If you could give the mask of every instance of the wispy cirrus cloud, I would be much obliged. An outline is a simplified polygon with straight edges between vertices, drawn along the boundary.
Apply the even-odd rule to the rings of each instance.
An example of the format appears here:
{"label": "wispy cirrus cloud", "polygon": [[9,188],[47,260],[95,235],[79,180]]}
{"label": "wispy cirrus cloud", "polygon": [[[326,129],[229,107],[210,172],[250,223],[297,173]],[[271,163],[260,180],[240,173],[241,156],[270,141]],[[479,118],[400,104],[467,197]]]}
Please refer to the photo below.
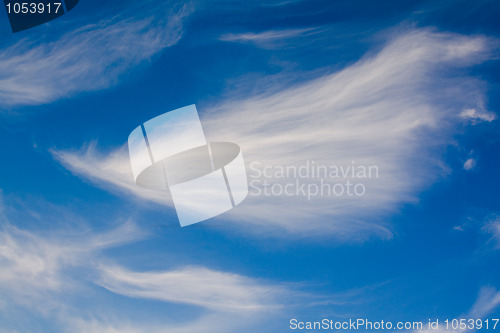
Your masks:
{"label": "wispy cirrus cloud", "polygon": [[226,312],[259,311],[278,307],[276,300],[278,295],[284,295],[289,293],[285,288],[271,285],[267,285],[253,279],[236,274],[216,271],[203,267],[185,267],[177,270],[153,272],[134,272],[118,266],[108,266],[101,269],[101,276],[98,283],[113,292],[131,297],[152,299],[194,305],[209,309]]}
{"label": "wispy cirrus cloud", "polygon": [[255,33],[251,32],[239,33],[232,33],[224,34],[219,37],[219,40],[228,42],[249,43],[255,44],[261,47],[269,48],[281,46],[284,41],[301,37],[309,37],[320,32],[319,28],[302,28],[298,29],[271,30]]}
{"label": "wispy cirrus cloud", "polygon": [[[88,229],[35,231],[12,226],[5,216],[1,216],[2,227],[0,231],[0,308],[9,310],[0,312],[0,330],[5,331],[37,327],[40,320],[37,316],[42,313],[44,320],[50,321],[51,332],[143,332],[146,327],[151,332],[232,332],[257,325],[269,318],[270,313],[278,313],[284,302],[294,295],[305,295],[293,290],[287,283],[266,281],[231,272],[212,269],[207,266],[191,266],[180,262],[175,269],[148,271],[133,270],[120,265],[126,259],[116,254],[112,259],[106,255],[106,250],[131,244],[146,237],[147,233],[130,221],[105,231],[98,232]],[[126,310],[101,308],[99,304],[94,304],[93,297],[104,297],[113,303],[112,294],[126,297],[119,304],[151,301],[192,306],[188,318],[163,317],[147,324],[134,320]],[[91,300],[84,296],[90,291],[93,295]],[[18,316],[24,318],[22,322],[17,321]]]}
{"label": "wispy cirrus cloud", "polygon": [[85,265],[86,261],[100,251],[110,247],[114,247],[140,239],[144,234],[133,223],[129,222],[107,232],[83,237],[78,235],[50,233],[44,237],[29,231],[6,225],[0,230],[0,290],[4,293],[9,294],[14,293],[16,300],[22,299],[21,294],[31,299],[50,291],[62,291],[69,288],[71,279],[66,273],[71,270],[70,268]]}
{"label": "wispy cirrus cloud", "polygon": [[[473,305],[470,310],[466,313],[458,317],[458,319],[464,318],[469,325],[468,319],[474,319],[474,324],[477,319],[483,319],[490,314],[499,307],[500,303],[500,292],[492,287],[487,286],[481,288],[477,297]],[[437,329],[424,329],[413,331],[419,333],[427,333],[434,332],[439,333],[446,332],[461,333],[459,332],[482,331],[476,328],[472,329],[469,328],[465,329],[452,329],[450,328],[446,329],[446,326],[442,321]],[[481,327],[484,329],[484,326]]]}
{"label": "wispy cirrus cloud", "polygon": [[486,122],[490,122],[496,119],[496,114],[492,112],[490,112],[484,109],[484,106],[480,105],[479,106],[478,108],[464,109],[459,115],[463,118],[469,121],[473,124],[486,121]]}
{"label": "wispy cirrus cloud", "polygon": [[169,332],[170,333],[189,333],[193,332],[210,333],[215,331],[224,333],[241,332],[255,324],[255,322],[244,317],[238,316],[234,316],[229,317],[224,313],[215,313],[202,316],[189,322],[177,323],[147,323],[134,321],[130,318],[111,317],[101,318],[104,316],[96,316],[92,318],[84,318],[78,317],[66,318],[67,323],[63,326],[68,330],[79,333],[140,333],[144,332],[159,333]]}
{"label": "wispy cirrus cloud", "polygon": [[493,241],[496,249],[500,249],[500,216],[497,214],[495,214],[485,222],[484,227],[483,225],[482,230],[490,235],[491,235],[489,242]]}
{"label": "wispy cirrus cloud", "polygon": [[104,250],[129,244],[145,238],[148,234],[135,224],[129,221],[109,230],[101,232],[83,231],[60,231],[34,232],[9,225],[7,218],[2,216],[3,227],[0,231],[0,293],[16,295],[15,299],[21,299],[20,294],[31,298],[43,295],[47,292],[62,292],[73,288],[72,283],[76,280],[72,270],[84,268],[87,272],[86,277],[89,281],[114,293],[134,298],[158,300],[166,302],[186,304],[217,312],[256,312],[279,308],[284,297],[288,297],[292,292],[290,288],[248,277],[236,273],[214,270],[207,267],[182,265],[170,270],[145,272],[128,269],[111,260],[107,260],[98,254]]}
{"label": "wispy cirrus cloud", "polygon": [[[366,194],[360,197],[341,197],[321,196],[311,199],[295,196],[262,196],[249,197],[244,204],[229,213],[234,218],[268,229],[273,225],[296,234],[329,233],[348,239],[362,238],[369,234],[390,237],[390,225],[374,221],[373,216],[386,216],[402,203],[417,200],[419,192],[443,173],[439,149],[451,141],[450,135],[460,120],[459,114],[465,105],[484,105],[484,98],[476,81],[465,76],[451,76],[447,69],[472,65],[486,59],[489,51],[488,40],[483,37],[469,37],[423,29],[395,35],[379,53],[367,56],[356,63],[336,73],[327,75],[306,83],[287,88],[278,93],[228,101],[214,107],[204,118],[207,137],[214,141],[225,140],[240,143],[247,163],[258,162],[264,166],[300,166],[309,161],[328,166],[359,164],[378,167],[379,179],[358,180],[366,185]],[[279,179],[278,174],[269,182],[284,185],[290,179]]]}
{"label": "wispy cirrus cloud", "polygon": [[[377,166],[379,178],[361,180],[367,191],[360,197],[338,196],[268,195],[256,194],[256,188],[263,190],[262,182],[254,187],[245,202],[225,216],[241,223],[252,225],[251,230],[282,231],[298,235],[332,235],[343,240],[360,240],[370,236],[391,237],[390,225],[381,219],[403,203],[418,200],[418,193],[444,173],[439,151],[451,141],[451,133],[463,118],[460,114],[465,105],[485,105],[484,97],[476,80],[463,76],[451,75],[447,69],[473,65],[487,58],[489,50],[488,39],[480,36],[469,37],[423,29],[395,35],[379,53],[368,55],[344,70],[296,85],[271,89],[272,93],[250,97],[236,96],[211,107],[209,111],[200,115],[208,138],[213,141],[227,141],[240,143],[251,180],[257,177],[258,171],[251,167],[299,167],[313,160],[316,165],[348,167],[352,165]],[[69,170],[86,178],[91,178],[100,186],[106,187],[112,184],[116,189],[144,197],[135,191],[132,178],[125,179],[125,170],[129,167],[125,149],[121,148],[107,157],[94,150],[83,152],[53,150],[54,154]],[[269,183],[284,187],[292,179],[275,175],[268,179]],[[118,161],[118,155],[121,163],[115,172],[106,167],[113,161]]]}
{"label": "wispy cirrus cloud", "polygon": [[469,312],[467,317],[474,318],[483,318],[488,315],[497,308],[500,304],[500,291],[499,291],[492,287],[483,287],[480,291],[477,299],[472,307]]}
{"label": "wispy cirrus cloud", "polygon": [[[127,146],[125,145],[120,148],[115,150],[108,154],[104,154],[98,151],[96,142],[92,142],[78,150],[70,151],[51,150],[53,157],[76,175],[84,175],[94,183],[102,186],[116,193],[121,193],[125,192],[126,195],[132,195],[140,199],[154,202],[158,204],[169,205],[173,205],[164,192],[150,190],[139,186],[134,183]],[[108,180],[103,182],[104,178]]]}
{"label": "wispy cirrus cloud", "polygon": [[[165,48],[176,44],[182,36],[184,19],[191,11],[190,6],[184,6],[178,10],[168,12],[165,6],[153,5],[148,16],[134,19],[116,17],[75,28],[54,40],[42,42],[34,39],[24,39],[0,51],[0,106],[36,105],[47,103],[82,92],[100,90],[116,84],[120,76],[126,71],[153,56]],[[168,17],[159,19],[154,16],[163,11]]]}

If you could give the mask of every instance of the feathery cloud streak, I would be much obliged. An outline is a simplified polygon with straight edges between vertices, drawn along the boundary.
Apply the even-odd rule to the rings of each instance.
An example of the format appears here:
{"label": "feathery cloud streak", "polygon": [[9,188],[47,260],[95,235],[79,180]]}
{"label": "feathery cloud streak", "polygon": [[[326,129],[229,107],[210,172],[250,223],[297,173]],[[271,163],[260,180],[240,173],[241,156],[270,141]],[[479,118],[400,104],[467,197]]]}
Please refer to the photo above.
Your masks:
{"label": "feathery cloud streak", "polygon": [[[459,113],[468,105],[481,106],[485,104],[478,83],[469,77],[450,77],[446,69],[458,66],[469,66],[485,60],[489,49],[487,38],[439,33],[424,29],[397,36],[376,55],[368,55],[355,64],[341,71],[274,94],[223,102],[203,118],[208,138],[215,141],[226,140],[239,143],[248,165],[255,161],[267,166],[299,166],[310,160],[326,166],[356,164],[377,166],[381,177],[365,181],[366,195],[359,197],[320,197],[316,198],[261,196],[251,197],[242,205],[230,213],[236,219],[244,219],[250,224],[275,225],[295,233],[328,232],[351,238],[359,237],[362,230],[389,236],[385,225],[368,222],[371,215],[381,216],[395,209],[400,203],[415,200],[419,191],[436,179],[439,173],[440,155],[433,152],[448,143],[454,126],[460,121]],[[273,183],[284,184],[283,180],[275,178]]]}
{"label": "feathery cloud streak", "polygon": [[281,297],[289,292],[283,287],[262,284],[257,281],[240,275],[216,271],[201,267],[186,267],[176,270],[160,272],[133,272],[121,267],[103,267],[99,284],[113,292],[131,297],[153,299],[171,302],[195,305],[214,310],[228,312],[256,311],[273,308],[278,306],[274,299],[281,293]]}
{"label": "feathery cloud streak", "polygon": [[[234,273],[215,270],[205,267],[180,265],[177,269],[149,272],[134,271],[120,266],[120,258],[110,259],[104,255],[103,250],[132,243],[145,237],[145,232],[130,222],[104,232],[63,232],[54,230],[40,234],[12,226],[6,218],[2,217],[3,226],[0,232],[0,293],[2,300],[0,307],[9,307],[9,314],[1,317],[16,316],[28,310],[30,319],[33,314],[41,313],[63,331],[65,327],[72,331],[99,332],[139,332],[143,326],[137,322],[124,320],[115,321],[123,315],[118,311],[102,311],[73,302],[89,289],[102,294],[102,286],[113,293],[127,296],[130,303],[139,298],[193,306],[202,311],[195,311],[194,317],[187,321],[170,318],[150,324],[151,331],[188,332],[194,331],[211,332],[214,328],[222,332],[232,332],[246,321],[251,325],[280,308],[293,291],[287,287]],[[7,320],[0,325],[1,329],[17,327],[15,321]],[[229,312],[232,319],[226,318]]]}
{"label": "feathery cloud streak", "polygon": [[[121,74],[164,49],[177,43],[181,37],[183,20],[190,12],[189,7],[185,6],[176,12],[171,12],[166,19],[158,19],[153,16],[132,20],[117,17],[77,28],[62,35],[57,40],[40,43],[36,40],[22,40],[0,52],[0,105],[9,106],[45,104],[80,92],[100,90],[116,84]],[[160,12],[166,10],[163,6],[156,6],[152,9]]]}
{"label": "feathery cloud streak", "polygon": [[266,31],[258,33],[242,33],[238,34],[230,33],[222,35],[219,39],[222,41],[230,42],[249,43],[253,43],[258,46],[265,48],[270,48],[277,47],[281,45],[286,41],[295,38],[304,37],[308,37],[319,32],[318,28],[303,28],[301,29],[292,29],[276,30]]}
{"label": "feathery cloud streak", "polygon": [[[457,318],[464,318],[467,320],[471,318],[474,319],[482,319],[489,315],[493,311],[500,305],[500,292],[492,287],[482,287],[476,300],[470,310],[465,314]],[[434,332],[438,333],[447,332],[459,333],[469,331],[481,331],[474,329],[446,329],[445,324],[440,323],[439,328],[431,330],[427,329],[417,330],[414,332],[419,333],[427,333]]]}
{"label": "feathery cloud streak", "polygon": [[[401,203],[417,200],[417,194],[440,175],[441,160],[438,151],[449,142],[454,128],[464,116],[459,113],[466,108],[481,108],[486,102],[477,81],[469,77],[448,75],[448,68],[473,65],[487,58],[489,49],[488,40],[483,37],[468,37],[422,29],[395,36],[378,54],[371,54],[343,70],[291,87],[282,87],[280,92],[249,97],[238,97],[223,101],[201,116],[208,140],[240,143],[249,171],[250,180],[255,173],[250,166],[257,161],[261,167],[289,166],[298,167],[310,161],[320,165],[330,166],[369,165],[378,167],[380,177],[376,179],[365,179],[366,193],[359,197],[337,196],[317,196],[310,199],[303,196],[278,196],[252,195],[241,205],[226,215],[232,219],[254,225],[253,230],[285,230],[295,235],[323,234],[336,235],[339,239],[360,240],[374,234],[383,237],[391,237],[390,226],[385,223],[373,221],[372,216],[381,217],[395,211]],[[143,197],[134,187],[132,178],[126,180],[125,171],[129,166],[123,147],[105,158],[92,148],[85,152],[53,151],[54,155],[72,172],[94,180],[100,186],[110,186]],[[274,177],[270,183],[284,186],[290,179]],[[119,161],[121,166],[112,171],[108,166]]]}
{"label": "feathery cloud streak", "polygon": [[70,280],[67,273],[71,267],[81,266],[98,252],[107,248],[114,247],[137,240],[143,236],[136,226],[129,222],[106,233],[81,236],[64,234],[60,235],[53,233],[44,237],[38,236],[31,232],[7,225],[0,230],[0,279],[1,285],[0,290],[8,294],[14,291],[18,300],[20,295],[32,297],[42,294],[47,291],[60,291],[69,287]]}

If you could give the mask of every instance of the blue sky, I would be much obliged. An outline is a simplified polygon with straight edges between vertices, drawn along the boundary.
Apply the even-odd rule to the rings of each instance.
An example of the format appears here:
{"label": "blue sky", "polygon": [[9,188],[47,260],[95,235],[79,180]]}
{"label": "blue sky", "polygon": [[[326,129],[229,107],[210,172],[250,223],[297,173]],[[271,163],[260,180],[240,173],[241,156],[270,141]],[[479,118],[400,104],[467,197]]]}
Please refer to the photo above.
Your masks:
{"label": "blue sky", "polygon": [[[365,318],[374,321],[422,321],[461,318],[485,319],[500,318],[500,207],[498,203],[500,134],[498,119],[500,104],[499,24],[500,5],[494,1],[288,1],[240,2],[218,1],[81,1],[71,12],[46,24],[12,35],[5,12],[0,11],[0,184],[0,329],[8,332],[291,332],[289,320],[311,321]],[[166,195],[144,190],[134,184],[126,144],[129,133],[138,125],[162,113],[191,104],[197,106],[206,136],[210,141],[226,141],[240,144],[250,180],[255,174],[252,165],[299,167],[308,161],[327,166],[376,165],[381,177],[362,180],[367,194],[357,197],[258,195],[251,193],[241,205],[218,217],[181,229],[172,203]],[[275,177],[269,181],[284,187],[291,179]]]}

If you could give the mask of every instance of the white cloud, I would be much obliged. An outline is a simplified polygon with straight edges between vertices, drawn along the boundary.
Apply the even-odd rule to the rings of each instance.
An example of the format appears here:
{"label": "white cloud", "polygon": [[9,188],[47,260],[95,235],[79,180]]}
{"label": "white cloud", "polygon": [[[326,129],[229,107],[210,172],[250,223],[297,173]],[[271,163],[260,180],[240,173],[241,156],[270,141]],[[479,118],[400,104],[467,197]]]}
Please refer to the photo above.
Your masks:
{"label": "white cloud", "polygon": [[483,121],[490,122],[496,119],[496,115],[495,113],[486,111],[483,107],[480,107],[479,110],[475,108],[467,109],[463,110],[460,114],[460,117],[469,121],[474,124]]}
{"label": "white cloud", "polygon": [[[429,30],[416,30],[395,37],[377,54],[367,56],[343,70],[295,86],[272,89],[273,93],[249,97],[236,96],[212,107],[200,115],[208,139],[214,141],[228,141],[240,144],[248,168],[254,161],[264,166],[300,166],[311,160],[318,165],[350,166],[354,160],[357,165],[373,165],[378,167],[380,178],[361,180],[366,187],[366,195],[359,197],[317,196],[310,200],[303,196],[250,196],[239,206],[225,216],[237,222],[250,224],[253,232],[265,231],[269,235],[274,230],[280,235],[290,234],[303,235],[331,235],[344,240],[360,240],[374,234],[383,237],[391,237],[390,226],[380,218],[394,211],[403,203],[417,200],[419,191],[423,190],[443,172],[439,149],[450,142],[454,126],[458,124],[456,111],[466,105],[482,103],[483,97],[476,81],[465,77],[446,77],[446,68],[450,66],[468,66],[479,62],[486,58],[488,51],[487,40],[483,38],[433,32]],[[121,148],[106,158],[93,149],[85,152],[53,151],[60,161],[75,173],[94,180],[104,188],[110,184],[145,198],[134,190],[132,177],[125,179],[124,170],[129,167],[125,150]],[[270,182],[283,186],[287,180],[275,178]],[[119,161],[116,173],[110,167],[112,161]]]}
{"label": "white cloud", "polygon": [[52,233],[43,237],[31,232],[7,225],[0,232],[0,289],[3,293],[10,294],[14,293],[14,299],[19,300],[21,295],[28,296],[30,299],[47,291],[61,291],[70,287],[73,280],[66,274],[71,268],[87,264],[87,260],[100,250],[136,240],[143,237],[143,233],[139,231],[135,225],[129,222],[117,228],[104,233],[85,236]]}
{"label": "white cloud", "polygon": [[490,221],[486,223],[484,227],[483,228],[484,231],[492,235],[491,240],[489,241],[494,241],[495,243],[496,248],[500,248],[500,217],[496,216],[494,218],[490,219]]}
{"label": "white cloud", "polygon": [[[446,66],[470,65],[481,61],[489,49],[484,38],[437,33],[426,30],[417,30],[397,37],[376,55],[366,57],[344,70],[268,96],[264,95],[224,102],[203,118],[208,138],[215,141],[221,140],[239,143],[248,164],[255,160],[265,165],[299,165],[314,160],[316,164],[349,166],[353,160],[358,164],[376,165],[381,178],[365,181],[367,194],[361,198],[341,197],[323,197],[309,201],[295,197],[251,197],[232,212],[232,217],[267,228],[272,225],[300,234],[313,232],[334,234],[351,239],[365,236],[367,231],[384,236],[389,235],[384,223],[373,223],[372,216],[383,216],[403,202],[415,200],[419,192],[439,176],[440,156],[432,151],[452,141],[446,134],[452,132],[457,109],[464,104],[481,103],[482,97],[474,81],[464,77],[451,78],[444,75]],[[435,72],[439,66],[441,75]]]}
{"label": "white cloud", "polygon": [[233,314],[229,316],[225,313],[214,313],[201,316],[188,322],[177,323],[163,323],[159,324],[153,323],[147,323],[134,321],[129,318],[92,318],[88,319],[78,318],[67,318],[67,325],[68,331],[79,333],[141,333],[145,332],[154,333],[190,333],[194,332],[205,333],[209,333],[218,332],[222,333],[245,332],[255,332],[252,328],[256,323],[256,317],[250,317],[237,315]]}
{"label": "white cloud", "polygon": [[288,0],[286,1],[279,1],[275,3],[272,2],[272,1],[269,3],[264,3],[260,5],[262,6],[271,6],[269,7],[285,6],[291,4],[298,3],[296,2],[300,2],[303,0]]}
{"label": "white cloud", "polygon": [[[0,51],[0,105],[34,105],[46,103],[81,92],[106,88],[116,83],[120,75],[130,68],[149,58],[163,49],[177,43],[182,34],[182,20],[189,12],[185,6],[179,12],[170,13],[166,19],[157,20],[153,16],[136,20],[115,18],[84,26],[65,33],[58,40],[42,43],[37,40],[23,40]],[[163,11],[164,6],[155,6],[152,10]]]}
{"label": "white cloud", "polygon": [[468,314],[468,317],[473,318],[483,318],[488,315],[500,305],[500,292],[495,289],[496,288],[490,287],[483,287],[480,292],[476,301],[471,309]]}
{"label": "white cloud", "polygon": [[476,160],[474,158],[470,158],[464,163],[463,168],[466,170],[472,170],[476,165]]}
{"label": "white cloud", "polygon": [[[3,227],[0,231],[0,299],[0,330],[7,331],[14,329],[21,331],[45,326],[44,321],[50,322],[51,332],[145,332],[225,332],[232,332],[260,324],[278,311],[286,298],[290,298],[292,291],[286,287],[234,273],[218,271],[205,267],[180,266],[176,270],[145,272],[133,271],[119,266],[120,257],[111,260],[104,254],[104,250],[133,242],[144,238],[145,232],[130,221],[107,231],[97,232],[86,229],[73,230],[29,231],[12,226],[0,210]],[[177,318],[173,315],[166,315],[147,323],[137,321],[128,310],[119,307],[108,309],[95,302],[104,299],[113,303],[113,299],[102,287],[113,293],[129,297],[128,303],[135,307],[138,298],[161,301],[174,304],[184,304],[196,307],[184,318]]]}
{"label": "white cloud", "polygon": [[302,37],[306,37],[310,36],[319,32],[318,28],[304,28],[300,29],[294,29],[274,30],[270,30],[257,33],[249,33],[251,32],[235,34],[237,33],[232,33],[224,34],[218,38],[222,41],[232,42],[247,43],[253,43],[261,47],[276,47],[280,45],[282,41],[293,38]]}
{"label": "white cloud", "polygon": [[102,258],[97,261],[97,254],[102,250],[130,243],[143,238],[147,234],[131,222],[127,222],[113,229],[100,233],[85,231],[73,231],[29,232],[9,225],[3,216],[4,227],[0,231],[0,292],[9,294],[18,300],[22,294],[30,299],[47,291],[54,292],[65,291],[72,288],[72,284],[77,278],[69,273],[73,268],[84,267],[88,274],[86,278],[92,279],[95,284],[102,286],[113,292],[135,298],[155,299],[169,302],[189,304],[216,311],[235,312],[257,311],[279,307],[278,297],[287,294],[288,290],[277,285],[267,284],[255,279],[232,273],[217,271],[204,267],[185,266],[175,270],[152,272],[139,272],[128,270]]}
{"label": "white cloud", "polygon": [[134,183],[127,146],[126,145],[106,155],[97,151],[95,141],[77,151],[66,151],[52,150],[51,152],[56,159],[75,174],[80,175],[84,175],[89,179],[100,186],[116,191],[126,191],[125,193],[134,195],[135,197],[161,204],[173,204],[168,199],[167,193],[149,190],[138,186]]}
{"label": "white cloud", "polygon": [[[483,287],[480,291],[477,298],[472,307],[466,314],[457,317],[458,319],[462,318],[469,319],[482,319],[489,315],[493,311],[500,305],[500,292],[492,287]],[[455,333],[481,331],[474,329],[456,329],[458,330],[450,329],[447,330],[445,324],[441,323],[438,329],[427,329],[417,330],[414,332],[421,333],[428,333],[433,332],[438,333],[451,332]]]}
{"label": "white cloud", "polygon": [[280,294],[285,294],[285,290],[281,287],[263,284],[257,280],[231,273],[216,271],[203,267],[185,267],[177,270],[154,272],[134,272],[118,266],[102,266],[101,271],[101,277],[97,283],[113,292],[135,298],[145,298],[194,305],[213,310],[228,312],[259,311],[276,307],[275,298]]}

